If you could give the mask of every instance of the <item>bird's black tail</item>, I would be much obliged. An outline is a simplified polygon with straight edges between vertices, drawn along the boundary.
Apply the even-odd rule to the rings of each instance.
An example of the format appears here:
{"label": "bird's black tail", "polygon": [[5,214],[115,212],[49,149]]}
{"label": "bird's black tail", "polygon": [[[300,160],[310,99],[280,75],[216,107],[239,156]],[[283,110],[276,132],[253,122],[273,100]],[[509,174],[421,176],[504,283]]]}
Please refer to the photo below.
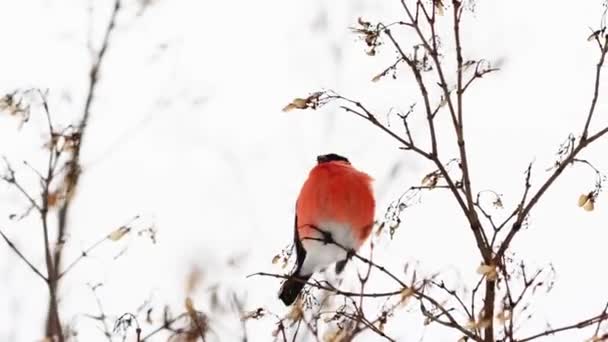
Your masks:
{"label": "bird's black tail", "polygon": [[298,275],[294,273],[293,275],[288,278],[282,286],[280,292],[279,297],[283,302],[287,306],[291,305],[295,300],[305,285],[305,284],[312,275]]}

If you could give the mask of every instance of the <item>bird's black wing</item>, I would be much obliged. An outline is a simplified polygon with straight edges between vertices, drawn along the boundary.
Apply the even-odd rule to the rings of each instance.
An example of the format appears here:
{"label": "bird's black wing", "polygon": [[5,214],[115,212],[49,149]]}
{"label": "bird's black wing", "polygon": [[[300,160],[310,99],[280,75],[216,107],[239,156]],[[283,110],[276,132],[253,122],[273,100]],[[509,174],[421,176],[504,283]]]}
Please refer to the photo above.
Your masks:
{"label": "bird's black wing", "polygon": [[311,275],[301,275],[300,272],[306,256],[306,252],[300,240],[297,225],[297,215],[296,213],[294,224],[294,246],[296,250],[296,257],[297,257],[295,270],[282,285],[279,293],[279,297],[285,305],[291,305],[296,299],[304,287]]}
{"label": "bird's black wing", "polygon": [[300,239],[297,227],[297,215],[298,214],[294,215],[294,244],[296,251],[296,269],[294,273],[294,274],[298,274],[304,262],[305,257],[306,255],[306,251],[304,248]]}

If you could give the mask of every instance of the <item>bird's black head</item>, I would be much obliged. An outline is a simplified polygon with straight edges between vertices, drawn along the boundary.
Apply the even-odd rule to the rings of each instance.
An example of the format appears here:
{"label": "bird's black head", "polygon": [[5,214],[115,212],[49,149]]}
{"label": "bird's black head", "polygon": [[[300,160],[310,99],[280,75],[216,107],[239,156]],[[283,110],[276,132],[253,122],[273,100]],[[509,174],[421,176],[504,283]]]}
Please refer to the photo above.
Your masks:
{"label": "bird's black head", "polygon": [[344,157],[334,153],[330,153],[330,154],[321,155],[317,156],[317,160],[318,164],[330,162],[335,161],[340,161],[348,163],[350,163],[348,159]]}

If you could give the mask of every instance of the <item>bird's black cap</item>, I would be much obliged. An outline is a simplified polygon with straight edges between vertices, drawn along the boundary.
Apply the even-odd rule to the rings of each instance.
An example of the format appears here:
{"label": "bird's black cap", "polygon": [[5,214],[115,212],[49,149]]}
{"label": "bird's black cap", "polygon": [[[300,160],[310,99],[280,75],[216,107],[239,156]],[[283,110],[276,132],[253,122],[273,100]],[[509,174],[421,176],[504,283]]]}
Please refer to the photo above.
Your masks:
{"label": "bird's black cap", "polygon": [[348,163],[350,163],[348,159],[344,157],[334,153],[330,153],[330,154],[321,155],[317,156],[317,160],[318,164],[330,162],[335,161],[340,161]]}

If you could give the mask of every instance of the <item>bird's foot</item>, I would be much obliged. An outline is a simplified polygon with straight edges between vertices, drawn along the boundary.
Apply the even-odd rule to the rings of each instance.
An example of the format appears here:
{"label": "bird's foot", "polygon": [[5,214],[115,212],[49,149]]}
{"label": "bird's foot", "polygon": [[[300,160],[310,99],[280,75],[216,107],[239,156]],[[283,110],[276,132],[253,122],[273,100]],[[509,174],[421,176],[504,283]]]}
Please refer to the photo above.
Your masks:
{"label": "bird's foot", "polygon": [[347,260],[353,259],[352,258],[356,253],[357,252],[353,249],[351,248],[347,250],[346,259]]}
{"label": "bird's foot", "polygon": [[321,234],[323,243],[326,244],[331,244],[335,243],[331,233],[321,230],[319,230]]}
{"label": "bird's foot", "polygon": [[354,249],[348,249],[346,255],[346,257],[342,260],[338,261],[335,266],[335,271],[337,275],[340,275],[343,271],[344,270],[347,263],[355,254],[356,253]]}

